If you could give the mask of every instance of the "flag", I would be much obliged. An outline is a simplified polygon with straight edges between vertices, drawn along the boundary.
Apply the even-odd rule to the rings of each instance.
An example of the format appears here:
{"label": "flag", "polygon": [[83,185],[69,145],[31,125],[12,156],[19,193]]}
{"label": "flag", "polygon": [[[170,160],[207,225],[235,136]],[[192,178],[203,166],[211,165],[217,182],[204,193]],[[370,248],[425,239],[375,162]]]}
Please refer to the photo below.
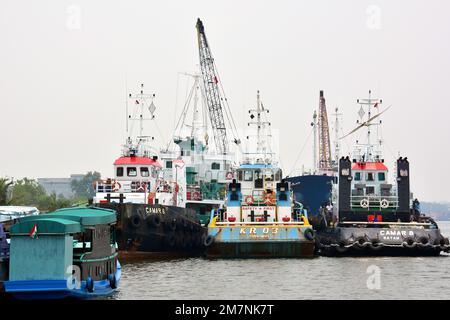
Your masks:
{"label": "flag", "polygon": [[134,103],[139,104],[139,101],[137,100],[134,101],[136,102]]}
{"label": "flag", "polygon": [[378,103],[377,101],[374,105],[375,108],[378,108]]}
{"label": "flag", "polygon": [[37,238],[37,226],[35,223],[34,225],[29,233],[29,236],[32,238]]}

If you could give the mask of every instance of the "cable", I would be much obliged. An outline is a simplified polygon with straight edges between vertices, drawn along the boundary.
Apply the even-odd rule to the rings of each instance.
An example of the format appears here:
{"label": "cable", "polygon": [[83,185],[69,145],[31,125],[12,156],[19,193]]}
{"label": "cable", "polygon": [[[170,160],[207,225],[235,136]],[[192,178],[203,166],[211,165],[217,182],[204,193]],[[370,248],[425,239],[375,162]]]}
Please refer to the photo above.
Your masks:
{"label": "cable", "polygon": [[306,139],[304,144],[297,157],[295,161],[291,171],[287,176],[288,177],[292,174],[295,169],[295,167],[300,157],[305,149],[308,142],[314,130],[314,127],[313,127],[310,132]]}

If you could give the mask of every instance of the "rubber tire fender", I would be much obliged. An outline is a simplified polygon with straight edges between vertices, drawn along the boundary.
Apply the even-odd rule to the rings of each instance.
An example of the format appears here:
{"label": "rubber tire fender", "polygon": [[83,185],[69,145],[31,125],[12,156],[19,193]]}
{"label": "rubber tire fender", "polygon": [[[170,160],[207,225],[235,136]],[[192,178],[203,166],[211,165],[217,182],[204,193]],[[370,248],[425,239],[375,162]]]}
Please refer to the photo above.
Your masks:
{"label": "rubber tire fender", "polygon": [[116,289],[117,287],[117,280],[115,274],[110,274],[108,277],[109,282],[112,289]]}
{"label": "rubber tire fender", "polygon": [[160,226],[161,224],[161,220],[160,216],[156,214],[153,214],[149,216],[148,215],[147,220],[149,225],[156,228]]}
{"label": "rubber tire fender", "polygon": [[315,240],[315,234],[313,230],[309,228],[304,231],[304,235],[306,239],[311,241]]}
{"label": "rubber tire fender", "polygon": [[139,228],[141,226],[142,222],[142,220],[139,214],[133,214],[130,219],[131,226],[135,228]]}
{"label": "rubber tire fender", "polygon": [[93,279],[89,276],[86,280],[86,288],[89,293],[95,292],[94,291],[94,283]]}
{"label": "rubber tire fender", "polygon": [[207,247],[211,246],[215,241],[215,237],[211,235],[207,235],[209,236],[206,236],[204,241],[204,245]]}

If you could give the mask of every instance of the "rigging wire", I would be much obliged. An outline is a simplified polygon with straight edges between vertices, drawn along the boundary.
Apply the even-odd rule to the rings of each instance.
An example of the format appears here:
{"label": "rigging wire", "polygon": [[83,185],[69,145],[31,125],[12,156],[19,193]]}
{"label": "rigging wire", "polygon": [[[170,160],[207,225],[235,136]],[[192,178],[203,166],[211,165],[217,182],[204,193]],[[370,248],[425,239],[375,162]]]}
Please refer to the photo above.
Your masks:
{"label": "rigging wire", "polygon": [[299,159],[306,147],[314,130],[314,127],[313,127],[307,137],[296,159],[290,172],[287,176],[288,177],[292,174],[295,169],[295,165],[296,166]]}

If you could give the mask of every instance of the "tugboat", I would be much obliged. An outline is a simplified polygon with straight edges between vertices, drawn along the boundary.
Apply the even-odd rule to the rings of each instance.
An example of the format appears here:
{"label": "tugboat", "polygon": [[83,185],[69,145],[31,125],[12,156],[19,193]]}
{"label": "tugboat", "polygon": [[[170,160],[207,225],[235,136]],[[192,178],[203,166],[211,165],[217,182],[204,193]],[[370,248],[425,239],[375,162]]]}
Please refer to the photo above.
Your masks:
{"label": "tugboat", "polygon": [[268,110],[263,107],[258,92],[256,110],[250,110],[252,120],[256,118],[254,122],[249,123],[257,126],[256,142],[257,148],[253,162],[250,156],[237,170],[237,177],[228,186],[227,199],[225,208],[211,211],[211,221],[208,227],[208,235],[205,240],[207,258],[252,258],[263,257],[267,258],[284,257],[313,257],[315,245],[314,232],[307,218],[307,213],[303,210],[295,210],[289,183],[281,179],[282,171],[272,159],[271,149],[267,140],[271,133],[266,134],[269,122],[263,120],[263,116]]}
{"label": "tugboat", "polygon": [[[330,218],[327,222],[328,227],[318,231],[317,238],[321,254],[331,256],[355,255],[410,256],[438,256],[442,251],[450,252],[449,240],[442,235],[437,224],[432,218],[421,214],[418,200],[413,198],[410,188],[410,169],[408,159],[401,157],[396,161],[395,183],[389,183],[389,172],[381,153],[381,140],[377,136],[376,144],[371,141],[371,126],[381,126],[381,122],[375,122],[387,109],[380,111],[382,103],[380,99],[373,99],[369,90],[369,98],[357,100],[361,107],[359,114],[361,121],[356,129],[352,130],[347,136],[362,128],[367,127],[367,140],[364,144],[357,142],[352,158],[343,156],[339,161],[338,182],[336,190],[338,198],[338,213],[337,222]],[[363,121],[363,117],[366,113],[363,107],[367,108],[367,120]],[[373,110],[377,110],[377,114],[371,115]]]}
{"label": "tugboat", "polygon": [[[184,172],[174,165],[171,169],[171,180],[164,179],[157,151],[149,145],[149,141],[154,139],[150,136],[144,136],[144,121],[154,119],[155,106],[153,102],[154,95],[144,94],[142,84],[140,94],[128,95],[136,107],[133,114],[127,112],[127,130],[129,134],[121,156],[114,163],[115,177],[96,182],[95,186],[96,194],[93,200],[93,204],[100,207],[114,209],[118,214],[117,237],[121,258],[136,258],[162,256],[197,255],[201,254],[203,247],[202,243],[207,230],[201,226],[194,210],[184,208],[183,186],[179,182],[185,179]],[[133,141],[132,136],[132,125],[135,121],[139,122],[139,134]]]}
{"label": "tugboat", "polygon": [[116,215],[114,211],[90,207],[78,207],[57,210],[51,213],[25,217],[11,227],[11,235],[8,279],[4,283],[5,292],[17,298],[29,299],[78,298],[91,298],[108,296],[114,293],[119,284],[121,276],[121,267],[118,260],[117,245],[115,241],[115,231]]}

